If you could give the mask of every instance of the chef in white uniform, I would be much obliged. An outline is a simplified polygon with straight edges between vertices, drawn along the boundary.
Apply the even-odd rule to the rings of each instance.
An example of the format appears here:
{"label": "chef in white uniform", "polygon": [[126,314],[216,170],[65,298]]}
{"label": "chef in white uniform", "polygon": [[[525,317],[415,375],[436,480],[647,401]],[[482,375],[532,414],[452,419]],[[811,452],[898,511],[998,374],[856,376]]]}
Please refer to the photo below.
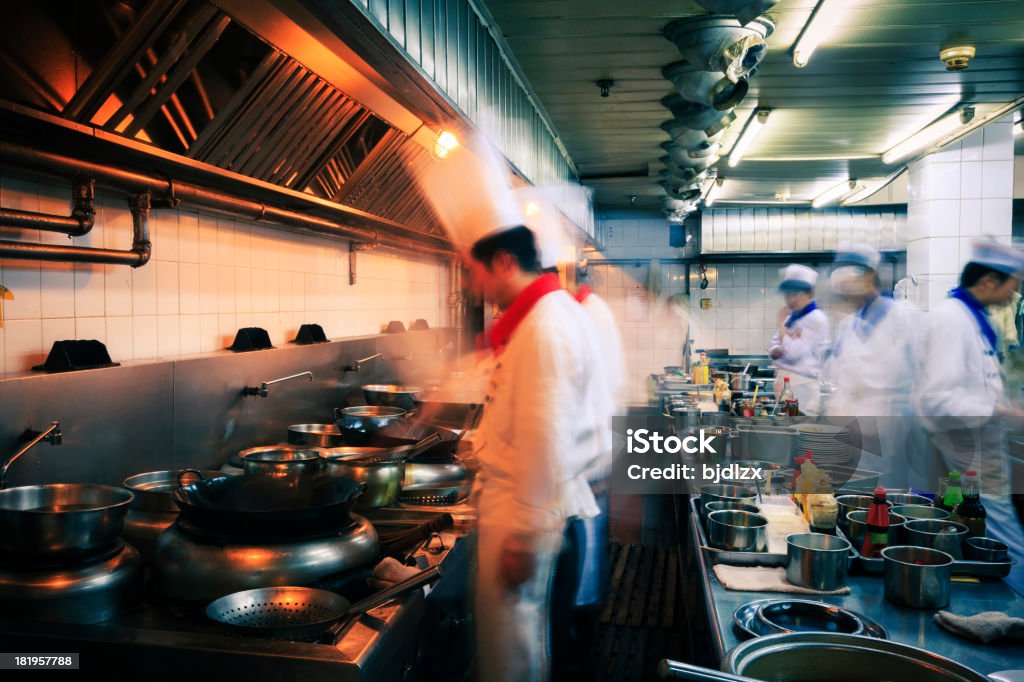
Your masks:
{"label": "chef in white uniform", "polygon": [[926,486],[928,468],[918,461],[921,451],[919,434],[910,404],[914,373],[915,334],[919,321],[914,310],[882,295],[878,270],[881,259],[879,252],[868,244],[844,243],[838,249],[831,275],[833,302],[840,299],[852,312],[838,323],[832,348],[823,368],[824,381],[833,389],[825,399],[824,414],[835,419],[848,418],[855,422],[864,439],[864,449],[881,456],[881,463],[861,461],[861,465],[868,470],[878,466],[883,473],[881,482],[885,487],[903,489]]}
{"label": "chef in white uniform", "polygon": [[782,393],[785,377],[789,377],[791,386],[802,413],[813,416],[819,415],[820,393],[819,379],[825,354],[830,344],[830,328],[828,316],[818,308],[814,300],[814,289],[818,275],[814,269],[800,264],[792,264],[782,270],[779,288],[785,299],[785,306],[779,314],[779,327],[769,343],[767,351],[776,368],[775,391],[777,397]]}
{"label": "chef in white uniform", "polygon": [[476,569],[473,581],[479,679],[488,682],[549,680],[549,606],[553,569],[568,518],[592,518],[599,510],[583,472],[604,448],[602,423],[611,418],[604,391],[598,386],[597,347],[587,314],[553,275],[538,275],[537,245],[512,194],[507,163],[483,140],[463,140],[463,146],[430,165],[418,179],[433,208],[455,242],[468,248],[467,261],[474,286],[503,312],[487,335],[495,361],[487,383],[483,414],[472,439],[477,475],[472,496],[478,515]]}
{"label": "chef in white uniform", "polygon": [[997,356],[997,339],[985,307],[1005,303],[1019,287],[1024,270],[1024,252],[1009,245],[981,239],[974,244],[971,259],[961,273],[959,286],[927,316],[922,339],[917,355],[920,365],[913,395],[913,405],[928,432],[931,443],[939,457],[940,471],[975,469],[978,473],[987,514],[986,534],[1007,543],[1019,563],[1006,581],[1024,595],[1024,532],[1008,496],[1010,492],[1005,422],[1021,418],[1021,410],[1012,405],[1005,395],[1001,368]]}

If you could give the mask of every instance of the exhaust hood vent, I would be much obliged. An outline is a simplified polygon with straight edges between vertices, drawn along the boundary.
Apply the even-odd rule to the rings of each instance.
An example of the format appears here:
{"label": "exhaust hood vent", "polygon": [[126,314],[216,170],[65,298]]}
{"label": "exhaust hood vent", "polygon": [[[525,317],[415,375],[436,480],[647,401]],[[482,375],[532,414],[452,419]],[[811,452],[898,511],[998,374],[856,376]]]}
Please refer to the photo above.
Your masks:
{"label": "exhaust hood vent", "polygon": [[[152,145],[163,150],[279,186],[350,206],[428,234],[439,234],[438,221],[419,193],[413,176],[430,155],[405,135],[288,55],[274,48],[204,0],[156,0],[116,3],[101,0],[74,20],[53,1],[40,3],[45,9],[17,16],[19,34],[57,36],[56,43],[64,53],[78,55],[76,63],[46,58],[47,43],[23,39],[0,50],[0,63],[37,64],[36,70],[17,79],[0,79],[0,97]],[[78,70],[78,87],[66,81]]]}

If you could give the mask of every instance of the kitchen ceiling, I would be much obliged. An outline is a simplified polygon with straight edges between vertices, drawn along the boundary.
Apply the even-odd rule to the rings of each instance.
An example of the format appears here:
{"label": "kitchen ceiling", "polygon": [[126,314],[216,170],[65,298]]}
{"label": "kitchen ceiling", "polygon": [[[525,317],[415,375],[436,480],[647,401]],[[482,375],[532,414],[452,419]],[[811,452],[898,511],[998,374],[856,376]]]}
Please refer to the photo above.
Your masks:
{"label": "kitchen ceiling", "polygon": [[[1024,95],[1024,3],[1019,0],[827,0],[844,8],[837,26],[803,69],[793,66],[791,48],[817,4],[816,0],[782,0],[767,13],[777,24],[767,41],[768,53],[750,84],[750,92],[735,111],[738,119],[723,138],[723,150],[732,144],[754,106],[772,109],[766,125],[737,167],[728,169],[723,158],[718,164],[719,176],[727,178],[716,201],[773,202],[782,194],[792,201],[809,201],[828,188],[851,177],[862,179],[889,177],[907,162],[885,165],[879,156],[893,145],[959,105],[973,104],[979,118]],[[660,184],[662,144],[671,138],[659,126],[672,116],[659,100],[675,91],[660,70],[682,58],[675,45],[662,36],[662,28],[674,19],[708,13],[693,0],[484,0],[485,5],[552,121],[585,182],[595,189],[595,201],[599,206],[659,208],[665,194]],[[941,47],[972,44],[978,53],[965,71],[948,72],[938,56]],[[596,80],[614,79],[609,98],[602,98]],[[836,157],[812,162],[782,159],[806,156]]]}

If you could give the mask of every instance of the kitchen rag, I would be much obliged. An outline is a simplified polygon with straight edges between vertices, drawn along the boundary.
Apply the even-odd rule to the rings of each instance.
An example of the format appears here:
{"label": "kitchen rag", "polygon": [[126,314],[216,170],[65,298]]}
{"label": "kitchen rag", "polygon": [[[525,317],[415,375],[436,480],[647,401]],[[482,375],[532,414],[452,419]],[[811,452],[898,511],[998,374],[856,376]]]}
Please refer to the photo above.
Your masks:
{"label": "kitchen rag", "polygon": [[376,589],[384,589],[415,575],[421,571],[420,567],[412,566],[406,566],[392,557],[386,557],[375,566],[370,581],[371,585]]}
{"label": "kitchen rag", "polygon": [[995,611],[984,612],[971,616],[960,616],[947,611],[940,611],[933,616],[936,623],[951,632],[960,636],[979,640],[984,643],[989,643],[1002,638],[1024,638],[1024,618],[1012,617],[1004,613]]}
{"label": "kitchen rag", "polygon": [[851,591],[849,585],[832,591],[820,591],[791,584],[786,580],[786,569],[779,567],[741,567],[719,564],[712,567],[718,580],[726,589],[738,591],[779,592],[801,594],[831,595],[846,594]]}

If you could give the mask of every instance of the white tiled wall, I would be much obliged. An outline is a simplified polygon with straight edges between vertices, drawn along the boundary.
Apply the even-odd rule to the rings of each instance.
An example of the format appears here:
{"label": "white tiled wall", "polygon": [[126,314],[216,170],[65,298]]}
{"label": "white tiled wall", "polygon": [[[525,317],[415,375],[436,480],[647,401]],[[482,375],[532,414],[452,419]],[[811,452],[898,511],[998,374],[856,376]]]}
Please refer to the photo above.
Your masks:
{"label": "white tiled wall", "polygon": [[928,310],[943,299],[950,288],[955,287],[961,267],[969,260],[972,242],[983,234],[1007,243],[1011,242],[1014,183],[1014,142],[1011,117],[1007,116],[911,164],[908,173],[908,218],[907,233],[908,271],[917,277],[920,289],[914,293],[920,305]]}
{"label": "white tiled wall", "polygon": [[[148,265],[135,269],[126,266],[46,263],[0,260],[0,282],[8,291],[0,302],[0,372],[19,372],[43,361],[54,340],[79,338],[103,340],[115,361],[161,358],[212,351],[229,346],[238,328],[255,325],[267,329],[274,346],[291,341],[302,323],[319,323],[330,338],[378,333],[387,321],[425,318],[432,327],[445,324],[446,266],[438,261],[381,250],[357,254],[357,284],[349,286],[348,242],[293,234],[242,221],[197,214],[182,210],[153,210],[150,221],[154,255]],[[70,188],[3,176],[0,180],[0,206],[65,215],[70,212]],[[96,225],[89,235],[69,240],[75,245],[122,249],[131,247],[131,216],[125,199],[103,194],[98,196]],[[34,242],[68,243],[68,236],[34,230],[0,229],[0,238]]]}
{"label": "white tiled wall", "polygon": [[[709,265],[707,275],[710,284],[706,290],[699,289],[700,273],[692,267],[690,300],[694,345],[695,349],[727,349],[733,354],[765,355],[768,342],[776,330],[783,301],[776,288],[778,284],[778,265],[744,264],[724,264],[719,266]],[[818,285],[815,292],[817,305],[831,317],[832,313],[828,266],[820,266]],[[702,299],[708,299],[711,308],[700,308]]]}
{"label": "white tiled wall", "polygon": [[843,241],[867,242],[882,250],[903,249],[906,243],[906,211],[889,207],[870,207],[849,209],[833,207],[819,210],[767,207],[735,209],[713,209],[702,212],[701,229],[701,253],[785,251],[810,251],[833,250]]}

